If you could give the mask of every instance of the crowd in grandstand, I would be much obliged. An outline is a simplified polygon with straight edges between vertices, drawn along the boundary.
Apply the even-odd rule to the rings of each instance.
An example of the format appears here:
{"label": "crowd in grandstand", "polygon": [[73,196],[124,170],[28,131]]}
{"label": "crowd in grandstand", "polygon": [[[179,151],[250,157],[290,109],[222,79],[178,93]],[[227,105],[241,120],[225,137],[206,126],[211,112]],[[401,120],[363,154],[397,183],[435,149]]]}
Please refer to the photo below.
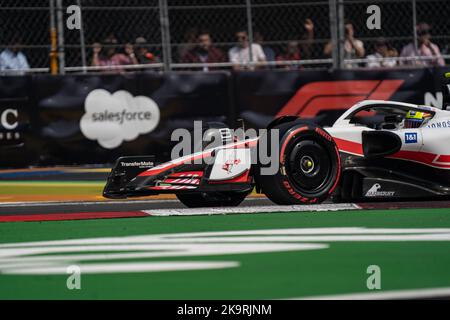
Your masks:
{"label": "crowd in grandstand", "polygon": [[[276,67],[288,69],[302,69],[301,64],[292,62],[317,58],[317,51],[313,47],[317,48],[314,37],[314,22],[308,18],[304,22],[304,33],[299,40],[289,40],[283,50],[276,50],[266,43],[263,34],[256,30],[253,35],[253,43],[250,43],[247,29],[240,29],[235,32],[235,45],[226,52],[214,45],[212,36],[208,30],[198,31],[194,28],[188,29],[185,34],[184,39],[185,43],[179,46],[176,52],[178,56],[178,62],[188,64],[203,64],[201,70],[207,71],[221,67],[221,63],[231,63],[234,70],[255,69],[273,67],[273,61],[283,62]],[[384,68],[404,65],[423,66],[444,66],[445,62],[437,45],[431,41],[431,28],[429,24],[422,22],[416,26],[417,38],[417,44],[412,42],[404,46],[399,53],[385,38],[378,38],[373,45],[373,52],[367,54],[364,42],[355,37],[355,28],[351,22],[345,22],[344,63],[345,68],[359,67],[376,68]],[[92,50],[91,65],[107,70],[111,68],[115,72],[124,70],[120,66],[133,65],[142,65],[162,62],[158,56],[150,51],[147,40],[141,36],[122,47],[114,34],[111,34],[100,43],[93,43]],[[0,52],[0,71],[14,70],[18,73],[22,73],[30,68],[27,58],[21,49],[21,41],[17,36],[4,51]],[[330,41],[321,50],[321,57],[330,58],[333,53],[334,44]],[[351,60],[367,58],[365,63],[355,63]],[[254,63],[249,63],[251,55]],[[206,64],[214,64],[212,67]]]}

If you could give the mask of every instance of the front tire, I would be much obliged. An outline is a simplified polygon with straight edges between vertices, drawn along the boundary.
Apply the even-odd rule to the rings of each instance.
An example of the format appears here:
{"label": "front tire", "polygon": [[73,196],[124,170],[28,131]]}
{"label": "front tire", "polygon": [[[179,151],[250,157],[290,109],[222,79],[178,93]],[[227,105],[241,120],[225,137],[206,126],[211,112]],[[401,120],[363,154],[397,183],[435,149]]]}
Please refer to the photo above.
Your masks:
{"label": "front tire", "polygon": [[[291,204],[308,204],[324,202],[334,190],[339,180],[340,174],[340,159],[339,152],[333,139],[326,131],[317,126],[295,122],[281,124],[268,131],[268,139],[272,138],[274,130],[278,130],[280,139],[278,154],[280,162],[279,169],[275,174],[269,175],[260,174],[263,167],[259,161],[256,167],[255,178],[262,191],[269,199],[278,204],[286,205]],[[266,143],[270,146],[270,140]]]}

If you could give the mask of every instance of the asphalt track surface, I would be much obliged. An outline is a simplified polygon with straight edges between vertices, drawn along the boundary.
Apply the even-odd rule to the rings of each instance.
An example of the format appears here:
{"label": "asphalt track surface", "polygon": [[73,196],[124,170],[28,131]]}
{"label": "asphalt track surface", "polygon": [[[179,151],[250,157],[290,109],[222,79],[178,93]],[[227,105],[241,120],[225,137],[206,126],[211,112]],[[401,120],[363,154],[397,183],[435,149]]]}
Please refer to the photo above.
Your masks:
{"label": "asphalt track surface", "polygon": [[[157,200],[154,199],[150,200],[123,200],[74,202],[34,202],[12,203],[0,203],[0,215],[24,215],[60,213],[97,212],[104,212],[113,211],[117,212],[136,211],[158,209],[182,209],[186,207],[176,199],[165,199]],[[433,208],[450,208],[450,201],[430,201],[426,202],[416,201],[410,201],[406,202],[376,202],[358,203],[357,205],[363,209],[378,209]],[[275,204],[266,198],[255,198],[249,197],[242,202],[241,206],[274,206]],[[332,203],[328,201],[325,203]]]}
{"label": "asphalt track surface", "polygon": [[[116,211],[134,211],[158,209],[177,209],[186,208],[182,203],[175,199],[171,199],[169,200],[119,200],[91,202],[51,202],[47,203],[43,202],[21,203],[0,203],[0,215],[12,215],[54,213],[99,212]],[[247,198],[240,206],[270,206],[274,205],[271,201],[265,198]]]}
{"label": "asphalt track surface", "polygon": [[[186,207],[176,199],[151,199],[147,200],[137,199],[129,199],[127,200],[89,201],[52,201],[44,202],[40,201],[32,202],[0,202],[0,215],[26,215],[60,213],[99,212],[106,212],[110,211],[119,212],[164,209],[182,209]],[[72,179],[78,181],[105,181],[109,172],[109,168],[97,167],[90,168],[68,167],[54,167],[52,168],[41,168],[6,170],[0,171],[0,181],[14,181],[18,180],[43,181],[67,181]],[[450,201],[406,201],[404,202],[386,202],[356,203],[361,209],[375,209],[434,208],[450,208]],[[263,197],[250,197],[244,200],[241,206],[272,206],[275,204]],[[324,203],[331,203],[329,200]]]}

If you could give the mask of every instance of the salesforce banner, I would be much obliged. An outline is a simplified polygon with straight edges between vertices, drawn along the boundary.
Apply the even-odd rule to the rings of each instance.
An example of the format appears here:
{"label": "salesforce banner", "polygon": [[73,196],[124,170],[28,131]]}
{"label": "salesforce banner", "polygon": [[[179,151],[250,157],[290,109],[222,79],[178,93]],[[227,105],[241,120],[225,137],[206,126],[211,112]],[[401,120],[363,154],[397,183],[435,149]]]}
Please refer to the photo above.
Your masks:
{"label": "salesforce banner", "polygon": [[34,133],[39,136],[40,162],[48,164],[93,163],[102,163],[111,162],[120,155],[156,154],[162,159],[169,159],[172,146],[170,139],[172,131],[178,128],[192,128],[194,120],[202,120],[227,122],[229,109],[229,73],[217,73],[205,75],[143,73],[141,74],[107,75],[36,76],[32,78],[33,106],[38,111],[33,128]]}
{"label": "salesforce banner", "polygon": [[171,131],[180,128],[192,129],[194,119],[209,122],[219,121],[235,127],[238,119],[243,119],[246,127],[263,128],[276,116],[295,115],[315,121],[322,125],[330,125],[347,108],[364,99],[394,100],[442,107],[442,74],[449,69],[426,69],[339,71],[302,71],[266,70],[250,72],[235,72],[145,73],[69,75],[63,76],[40,75],[16,77],[0,77],[0,167],[14,166],[71,164],[94,164],[111,163],[120,155],[155,155],[158,162],[168,160],[172,146],[177,142],[171,142]]}

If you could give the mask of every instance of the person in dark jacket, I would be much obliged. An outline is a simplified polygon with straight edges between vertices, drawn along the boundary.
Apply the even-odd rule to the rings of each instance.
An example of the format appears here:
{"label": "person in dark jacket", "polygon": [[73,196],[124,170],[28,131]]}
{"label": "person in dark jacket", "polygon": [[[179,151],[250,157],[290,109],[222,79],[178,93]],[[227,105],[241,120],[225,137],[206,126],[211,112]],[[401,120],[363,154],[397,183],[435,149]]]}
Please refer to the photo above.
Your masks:
{"label": "person in dark jacket", "polygon": [[[197,45],[185,54],[182,60],[183,63],[217,63],[226,62],[226,57],[224,53],[219,49],[212,44],[210,33],[206,31],[198,33],[197,41]],[[205,65],[203,68],[203,71],[208,71],[212,69]]]}

